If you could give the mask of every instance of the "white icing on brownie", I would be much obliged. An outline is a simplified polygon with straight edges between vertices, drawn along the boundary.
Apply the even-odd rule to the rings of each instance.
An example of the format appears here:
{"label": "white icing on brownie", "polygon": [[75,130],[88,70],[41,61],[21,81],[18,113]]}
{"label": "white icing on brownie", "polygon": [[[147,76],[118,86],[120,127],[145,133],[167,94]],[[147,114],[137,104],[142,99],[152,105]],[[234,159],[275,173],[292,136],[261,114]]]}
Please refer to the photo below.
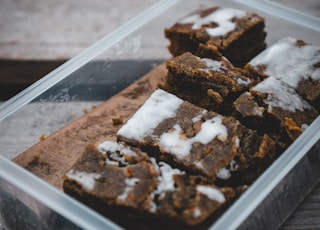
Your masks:
{"label": "white icing on brownie", "polygon": [[66,174],[67,178],[74,180],[80,184],[83,188],[87,190],[91,190],[93,189],[95,184],[95,180],[100,178],[102,176],[99,174],[95,173],[91,173],[76,171],[72,169]]}
{"label": "white icing on brownie", "polygon": [[141,141],[147,136],[152,135],[153,131],[163,120],[174,117],[178,109],[183,102],[184,101],[175,96],[164,91],[164,90],[159,89],[153,92],[153,93],[140,108],[128,121],[118,132],[118,135],[124,136],[124,137],[136,140]]}
{"label": "white icing on brownie", "polygon": [[176,189],[174,185],[174,181],[172,177],[174,175],[184,174],[186,173],[176,168],[173,168],[168,164],[164,162],[159,162],[158,165],[159,165],[160,175],[158,178],[159,183],[157,187],[156,192],[158,194],[160,194],[167,191],[173,191]]}
{"label": "white icing on brownie", "polygon": [[288,37],[280,40],[276,43],[258,55],[248,63],[255,68],[263,65],[265,68],[264,72],[268,75],[281,80],[285,82],[293,88],[297,88],[299,82],[304,79],[312,78],[313,80],[320,81],[320,67],[314,67],[320,64],[320,47],[313,45],[308,44],[300,46],[296,44],[297,40],[293,38]]}
{"label": "white icing on brownie", "polygon": [[202,159],[196,162],[195,163],[194,165],[199,169],[202,170],[204,169],[204,167]]}
{"label": "white icing on brownie", "polygon": [[242,78],[237,78],[237,82],[239,85],[246,86],[252,83],[251,82],[251,81],[248,77],[246,80],[240,79]]}
{"label": "white icing on brownie", "polygon": [[120,162],[123,165],[128,165],[128,163],[125,158],[125,155],[130,156],[137,156],[137,154],[133,151],[132,151],[130,147],[122,145],[122,144],[112,141],[106,141],[104,142],[99,144],[97,148],[101,153],[106,154],[108,151],[109,155],[106,159],[106,163],[110,165],[119,165]]}
{"label": "white icing on brownie", "polygon": [[232,173],[232,171],[236,171],[238,169],[238,165],[236,161],[235,160],[231,160],[231,162],[229,164],[229,169]]}
{"label": "white icing on brownie", "polygon": [[196,207],[193,211],[193,217],[196,218],[200,217],[202,214],[202,212],[199,207]]}
{"label": "white icing on brownie", "polygon": [[[157,163],[155,158],[151,157],[151,161],[155,169],[158,173],[158,184],[156,188],[152,194],[150,195],[153,199],[157,194],[159,196],[158,199],[162,199],[167,191],[175,191],[176,189],[175,185],[174,184],[173,175],[178,175],[185,174],[185,172],[180,170],[181,169],[173,168],[168,164],[167,163],[160,161],[162,162]],[[151,212],[155,212],[157,207],[155,203],[151,202],[150,210]]]}
{"label": "white icing on brownie", "polygon": [[135,186],[139,181],[139,178],[134,178],[135,177],[131,178],[126,178],[125,181],[126,186],[123,193],[117,197],[118,200],[125,201],[129,195],[133,190]]}
{"label": "white icing on brownie", "polygon": [[[162,134],[160,137],[159,145],[161,149],[163,149],[168,152],[175,155],[179,159],[183,158],[189,155],[193,144],[197,142],[205,145],[217,138],[222,141],[226,140],[228,135],[226,127],[222,123],[222,116],[217,116],[205,121],[201,124],[201,128],[199,132],[194,136],[190,138],[186,137],[183,133],[181,127],[177,124],[172,127],[168,132]],[[194,120],[199,119],[198,115]]]}
{"label": "white icing on brownie", "polygon": [[198,192],[199,192],[205,195],[210,199],[218,202],[221,203],[225,202],[225,198],[223,193],[219,190],[215,188],[208,186],[202,185],[198,185],[196,188]]}
{"label": "white icing on brownie", "polygon": [[238,165],[235,160],[231,160],[228,166],[229,167],[224,167],[220,169],[216,175],[217,178],[225,180],[229,179],[231,176],[231,172],[237,171],[238,167]]}
{"label": "white icing on brownie", "polygon": [[[206,66],[205,68],[201,68],[207,73],[214,72],[223,72],[223,73],[229,70],[230,69],[234,68],[232,64],[233,63],[230,63],[228,59],[222,56],[220,61],[207,58],[202,58],[196,57],[200,60],[207,65]],[[252,83],[251,79],[248,78],[244,79],[237,77],[236,80],[237,83],[242,86],[247,86]]]}
{"label": "white icing on brownie", "polygon": [[99,144],[97,149],[103,153],[110,152],[110,153],[115,152],[120,152],[120,155],[124,155],[123,154],[131,156],[136,156],[138,155],[127,146],[123,146],[125,145],[112,141],[106,141],[104,142]]}
{"label": "white icing on brownie", "polygon": [[229,179],[231,176],[231,174],[229,170],[223,167],[223,168],[220,169],[216,175],[218,179],[219,178],[225,180]]}
{"label": "white icing on brownie", "polygon": [[271,112],[274,107],[281,108],[288,111],[294,112],[297,110],[311,109],[311,106],[305,101],[296,93],[294,89],[290,88],[287,84],[279,80],[272,77],[269,77],[253,87],[253,90],[263,93],[267,93],[268,95],[266,99],[265,99],[268,104],[268,112]]}
{"label": "white icing on brownie", "polygon": [[201,121],[202,116],[207,112],[207,110],[203,110],[203,113],[196,116],[192,118],[192,122],[195,123],[199,121]]}
{"label": "white icing on brownie", "polygon": [[223,70],[226,70],[225,66],[223,66],[221,62],[216,60],[214,60],[207,58],[201,58],[201,61],[205,63],[207,67],[207,68],[204,69],[206,72],[213,71],[223,72]]}
{"label": "white icing on brownie", "polygon": [[111,160],[108,158],[107,157],[105,161],[107,165],[110,165],[119,166],[119,161]]}
{"label": "white icing on brownie", "polygon": [[210,36],[222,36],[234,30],[235,30],[236,26],[235,22],[232,21],[233,18],[241,18],[245,16],[246,12],[240,10],[227,8],[218,8],[218,9],[209,14],[204,17],[201,17],[199,13],[192,14],[178,21],[179,24],[192,24],[192,29],[195,30],[200,29],[202,26],[207,25],[211,23],[215,23],[217,26],[212,28],[207,26],[206,31]]}

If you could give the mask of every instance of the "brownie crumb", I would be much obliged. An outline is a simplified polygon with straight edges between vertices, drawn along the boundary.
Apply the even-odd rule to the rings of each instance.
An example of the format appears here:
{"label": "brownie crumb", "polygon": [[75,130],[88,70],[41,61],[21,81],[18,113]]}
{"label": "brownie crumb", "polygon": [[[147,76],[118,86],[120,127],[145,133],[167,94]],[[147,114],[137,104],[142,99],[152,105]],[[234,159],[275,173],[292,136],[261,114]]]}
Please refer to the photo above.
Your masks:
{"label": "brownie crumb", "polygon": [[120,116],[121,117],[116,117],[112,118],[112,124],[115,126],[121,125],[125,122],[123,122],[123,118]]}

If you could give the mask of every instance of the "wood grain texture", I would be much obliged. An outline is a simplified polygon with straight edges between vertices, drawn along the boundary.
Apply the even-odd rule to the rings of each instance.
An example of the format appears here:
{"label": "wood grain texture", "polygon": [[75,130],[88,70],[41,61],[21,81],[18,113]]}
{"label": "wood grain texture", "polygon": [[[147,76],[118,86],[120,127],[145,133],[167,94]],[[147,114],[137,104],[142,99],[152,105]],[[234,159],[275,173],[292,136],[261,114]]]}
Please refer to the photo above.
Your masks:
{"label": "wood grain texture", "polygon": [[316,185],[316,186],[300,205],[292,214],[282,226],[280,229],[284,230],[303,229],[320,229],[320,183]]}

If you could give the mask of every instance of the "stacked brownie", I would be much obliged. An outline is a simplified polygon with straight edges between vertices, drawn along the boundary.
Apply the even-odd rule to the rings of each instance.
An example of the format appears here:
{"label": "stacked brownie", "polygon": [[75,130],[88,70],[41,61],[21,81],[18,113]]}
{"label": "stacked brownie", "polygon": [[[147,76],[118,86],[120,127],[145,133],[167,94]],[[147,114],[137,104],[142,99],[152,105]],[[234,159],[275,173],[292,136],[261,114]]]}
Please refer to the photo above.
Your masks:
{"label": "stacked brownie", "polygon": [[257,75],[262,76],[271,76],[285,83],[299,94],[303,98],[320,111],[320,47],[316,46],[294,38],[287,37],[282,39],[257,56],[246,65],[246,69],[248,69]]}
{"label": "stacked brownie", "polygon": [[[232,175],[236,175],[241,174],[241,179],[238,183],[246,184],[251,183],[253,178],[257,177],[251,172],[251,168],[255,168],[257,164],[263,162],[267,165],[273,159],[274,153],[274,144],[270,137],[266,135],[260,135],[256,132],[245,127],[237,120],[232,117],[223,116],[196,106],[179,98],[178,97],[158,88],[141,107],[118,132],[118,140],[140,148],[160,161],[164,161],[184,170],[193,175],[202,175],[214,181],[221,179],[234,181]],[[219,176],[222,171],[229,175],[227,177]],[[249,170],[251,175],[246,175]]]}
{"label": "stacked brownie", "polygon": [[267,33],[264,31],[265,23],[264,19],[255,13],[250,13],[235,9],[215,7],[205,9],[201,9],[193,12],[180,20],[171,27],[165,30],[165,35],[170,41],[169,50],[175,57],[187,51],[202,57],[215,58],[218,53],[226,57],[236,66],[242,66],[248,62],[253,57],[266,47],[265,38]]}
{"label": "stacked brownie", "polygon": [[174,167],[162,161],[158,161],[139,149],[128,146],[123,143],[119,143],[110,141],[107,141],[97,146],[92,145],[88,146],[73,168],[66,174],[64,182],[64,191],[112,219],[128,229],[148,229],[152,227],[165,226],[170,229],[181,229],[187,226],[203,226],[208,224],[207,218],[212,219],[212,214],[231,201],[237,195],[237,191],[230,187],[226,187],[220,188],[213,184],[212,181],[200,175],[189,175],[184,171]]}
{"label": "stacked brownie", "polygon": [[201,58],[187,52],[172,59],[167,62],[168,75],[165,83],[162,88],[198,106],[226,115],[232,115],[247,127],[256,130],[262,134],[267,134],[273,138],[276,143],[278,153],[283,152],[303,131],[318,116],[320,105],[320,48],[293,38],[283,38],[255,57],[242,68],[235,67],[224,57],[217,57],[213,59]]}
{"label": "stacked brownie", "polygon": [[240,94],[259,81],[260,76],[253,75],[248,71],[235,67],[224,57],[220,57],[213,59],[197,57],[189,52],[187,52],[168,61],[167,64],[168,74],[166,84],[162,86],[162,88],[192,103],[209,110],[218,112],[222,114],[230,114],[232,107],[232,103]]}
{"label": "stacked brownie", "polygon": [[239,119],[247,126],[272,135],[278,142],[283,149],[289,146],[318,115],[318,112],[290,87],[285,83],[272,77],[268,77],[263,81],[250,89],[250,91],[242,94],[234,103],[234,107]]}
{"label": "stacked brownie", "polygon": [[319,115],[320,101],[320,47],[308,44],[300,40],[288,37],[280,40],[251,60],[244,68],[255,75],[265,79],[256,85],[251,87],[249,91],[244,93],[234,102],[234,106],[237,116],[243,123],[252,128],[262,131],[271,133],[275,139],[277,139],[284,149],[294,141],[312,122]]}
{"label": "stacked brownie", "polygon": [[89,145],[78,161],[65,176],[63,187],[66,192],[117,222],[126,227],[136,229],[155,227],[165,221],[169,224],[168,228],[177,229],[208,227],[221,211],[229,205],[273,160],[275,150],[273,140],[267,135],[260,135],[255,131],[245,127],[233,117],[226,117],[196,106],[177,97],[159,88],[150,97],[118,132],[118,142],[107,141],[97,146]]}
{"label": "stacked brownie", "polygon": [[168,72],[165,83],[160,86],[116,133],[117,142],[107,141],[101,144],[89,145],[77,162],[64,177],[63,190],[126,228],[135,229],[148,229],[161,227],[171,229],[191,229],[208,228],[221,214],[305,129],[318,116],[320,71],[319,48],[292,38],[284,38],[263,52],[265,45],[264,19],[257,15],[236,10],[214,7],[197,11],[180,20],[170,28],[165,30],[166,37],[170,39],[169,49],[174,57],[166,62]]}

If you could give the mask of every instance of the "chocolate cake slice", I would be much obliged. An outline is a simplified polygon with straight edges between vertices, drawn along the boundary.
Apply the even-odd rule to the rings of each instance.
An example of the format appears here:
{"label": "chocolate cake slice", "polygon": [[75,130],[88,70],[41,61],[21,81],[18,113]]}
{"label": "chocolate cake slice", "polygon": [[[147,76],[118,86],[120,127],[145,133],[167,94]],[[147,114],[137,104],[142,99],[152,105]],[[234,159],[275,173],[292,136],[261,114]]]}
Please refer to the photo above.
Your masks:
{"label": "chocolate cake slice", "polygon": [[257,75],[265,77],[267,76],[271,76],[284,82],[297,91],[303,98],[309,102],[320,112],[320,47],[314,45],[308,44],[304,41],[288,37],[280,40],[276,43],[250,61],[245,67]]}
{"label": "chocolate cake slice", "polygon": [[[153,156],[158,160],[167,162],[172,165],[193,174],[200,174],[212,180],[221,179],[228,181],[232,181],[232,175],[237,174],[241,174],[237,183],[251,183],[272,160],[274,155],[274,142],[269,136],[265,135],[260,136],[255,131],[248,129],[242,125],[234,117],[225,117],[219,114],[205,110],[181,99],[163,90],[157,89],[149,98],[118,132],[118,140],[140,148]],[[219,177],[220,170],[228,170],[228,176]]]}
{"label": "chocolate cake slice", "polygon": [[168,61],[167,64],[168,73],[166,79],[165,85],[161,86],[167,91],[198,106],[209,110],[218,112],[225,115],[229,115],[232,111],[232,103],[240,94],[247,90],[253,85],[260,81],[259,75],[252,75],[246,70],[234,67],[226,58],[222,56],[215,59],[201,58],[194,55],[189,52],[187,52]]}
{"label": "chocolate cake slice", "polygon": [[184,171],[173,167],[164,162],[160,162],[138,149],[119,143],[111,141],[106,141],[97,146],[93,145],[88,146],[76,164],[65,174],[63,185],[64,191],[79,200],[101,213],[125,228],[130,229],[149,229],[161,226],[167,229],[192,229],[207,228],[218,215],[221,209],[225,207],[234,199],[237,193],[233,188],[227,187],[220,188],[204,177],[187,175]]}
{"label": "chocolate cake slice", "polygon": [[188,51],[199,56],[211,58],[216,57],[217,51],[227,58],[236,66],[240,67],[247,63],[252,58],[262,51],[266,46],[265,40],[266,34],[264,30],[265,25],[264,18],[254,13],[248,13],[238,9],[214,7],[197,10],[177,21],[172,27],[165,29],[165,35],[170,41],[168,48],[171,53],[176,56]]}

